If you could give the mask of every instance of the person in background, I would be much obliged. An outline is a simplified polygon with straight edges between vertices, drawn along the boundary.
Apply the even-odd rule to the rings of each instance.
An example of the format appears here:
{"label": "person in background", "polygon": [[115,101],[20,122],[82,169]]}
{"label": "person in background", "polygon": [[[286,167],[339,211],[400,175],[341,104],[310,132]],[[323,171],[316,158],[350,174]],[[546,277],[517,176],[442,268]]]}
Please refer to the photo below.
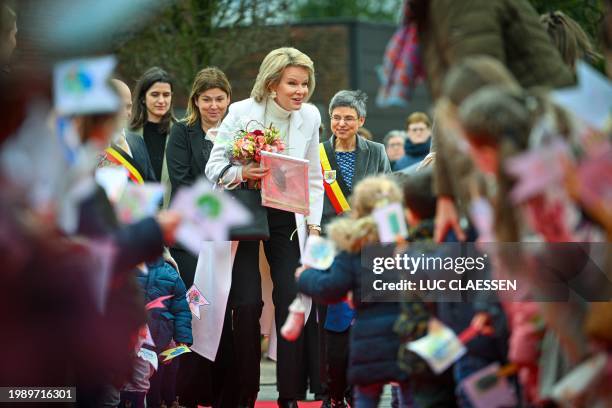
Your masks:
{"label": "person in background", "polygon": [[328,235],[340,250],[330,269],[325,271],[312,269],[306,264],[296,270],[296,277],[300,291],[323,303],[335,303],[341,301],[349,291],[353,291],[353,304],[355,308],[355,321],[350,334],[348,369],[347,382],[355,386],[355,408],[377,407],[385,383],[399,382],[403,401],[409,401],[411,397],[407,373],[400,369],[397,358],[400,345],[400,337],[392,330],[400,310],[398,302],[364,302],[362,298],[361,281],[364,274],[371,274],[371,270],[364,266],[361,260],[362,251],[366,246],[380,242],[377,225],[371,214],[377,207],[391,203],[402,203],[401,191],[394,181],[385,176],[372,176],[364,179],[356,186],[351,199],[351,211],[348,216],[336,219],[328,226]]}
{"label": "person in background", "polygon": [[130,89],[123,81],[116,79],[112,79],[111,81],[120,98],[121,104],[118,114],[118,128],[111,140],[110,146],[106,149],[104,159],[105,163],[109,163],[123,165],[127,162],[130,166],[123,166],[128,170],[131,180],[137,183],[150,182],[154,182],[155,178],[153,170],[143,138],[133,133],[126,133],[126,128],[131,117],[132,109],[132,98]]}
{"label": "person in background", "polygon": [[395,170],[400,170],[411,166],[419,162],[425,158],[430,151],[431,143],[431,123],[429,118],[425,113],[419,112],[413,112],[406,120],[407,137],[404,145],[405,155],[397,161]]}
{"label": "person in background", "polygon": [[[335,94],[330,102],[329,111],[331,122],[332,137],[321,143],[320,155],[324,173],[325,193],[322,223],[325,232],[329,223],[339,215],[351,209],[341,206],[353,192],[356,184],[366,177],[391,172],[391,168],[382,144],[363,139],[358,133],[360,127],[365,123],[367,95],[361,91],[342,90]],[[347,373],[349,346],[349,335],[354,313],[346,302],[339,302],[328,306],[318,305],[319,316],[324,325],[324,330],[320,330],[320,335],[325,339],[322,343],[321,364],[326,367],[327,385],[332,408],[345,407],[345,395],[348,395],[348,402],[352,405],[351,393],[347,388]],[[334,183],[338,188],[334,189]]]}
{"label": "person in background", "polygon": [[540,21],[549,35],[553,43],[559,51],[564,62],[574,70],[576,60],[583,59],[591,63],[599,60],[602,57],[596,52],[588,35],[575,20],[565,14],[561,11],[557,10],[540,15]]}
{"label": "person in background", "polygon": [[397,167],[397,162],[403,158],[405,154],[404,146],[406,137],[404,132],[399,130],[391,130],[385,137],[383,141],[388,159],[390,163],[391,169],[394,171],[399,170]]}
{"label": "person in background", "polygon": [[[449,0],[412,0],[406,3],[410,17],[407,23],[416,25],[421,53],[429,90],[435,102],[442,96],[444,80],[452,68],[479,55],[489,56],[497,60],[513,74],[520,85],[528,89],[534,87],[560,88],[572,85],[574,79],[571,70],[567,68],[539,21],[539,17],[532,5],[526,0],[466,0],[461,2]],[[450,230],[461,240],[465,240],[465,232],[460,228],[457,207],[457,193],[453,191],[456,170],[449,162],[455,161],[453,156],[447,156],[450,150],[447,146],[459,143],[455,135],[447,135],[444,139],[438,136],[437,125],[432,140],[432,150],[437,152],[434,182],[438,198],[436,215],[435,240],[439,242],[445,239]],[[478,25],[478,30],[472,29]]]}
{"label": "person in background", "polygon": [[[144,139],[149,159],[154,172],[155,181],[162,183],[166,189],[164,196],[163,209],[168,207],[170,196],[170,184],[165,154],[170,129],[175,120],[172,107],[173,81],[167,72],[158,67],[152,67],[141,76],[136,85],[134,93],[133,110],[129,128],[130,132]],[[128,135],[128,140],[133,137]]]}

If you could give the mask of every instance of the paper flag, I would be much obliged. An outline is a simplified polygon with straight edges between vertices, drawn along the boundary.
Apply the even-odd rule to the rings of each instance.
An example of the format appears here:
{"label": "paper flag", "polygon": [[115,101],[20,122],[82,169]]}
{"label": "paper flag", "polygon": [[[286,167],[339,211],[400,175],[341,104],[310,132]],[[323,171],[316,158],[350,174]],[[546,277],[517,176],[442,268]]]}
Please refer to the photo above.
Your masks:
{"label": "paper flag", "polygon": [[188,300],[189,307],[193,315],[200,319],[200,306],[206,305],[210,304],[201,293],[194,283],[188,291],[187,290],[186,296],[187,302]]}
{"label": "paper flag", "polygon": [[307,239],[304,252],[302,256],[301,263],[316,269],[323,270],[330,268],[334,260],[336,252],[333,242],[322,237],[314,235],[310,235]]}
{"label": "paper flag", "polygon": [[403,208],[400,203],[393,203],[376,209],[371,213],[378,227],[379,238],[381,243],[391,243],[396,242],[399,237],[405,238],[408,234]]}
{"label": "paper flag", "polygon": [[585,157],[579,165],[577,170],[578,184],[578,188],[581,200],[586,204],[592,207],[596,206],[600,203],[612,203],[612,149],[608,144],[605,149],[596,155]]}
{"label": "paper flag", "polygon": [[552,398],[556,401],[560,403],[571,401],[583,393],[592,385],[594,381],[601,379],[608,360],[608,355],[602,352],[585,361],[576,367],[555,385],[552,392]]}
{"label": "paper flag", "polygon": [[68,115],[111,112],[118,111],[120,104],[119,98],[112,88],[109,81],[116,63],[115,57],[110,56],[64,61],[55,66],[53,75],[54,101],[55,108],[60,115]]}
{"label": "paper flag", "polygon": [[140,348],[140,349],[137,354],[137,357],[141,358],[146,361],[150,363],[156,371],[158,368],[158,358],[156,353],[152,350],[145,348]]}
{"label": "paper flag", "polygon": [[222,191],[213,189],[209,182],[202,178],[192,186],[179,190],[173,201],[171,208],[180,212],[183,216],[177,231],[177,240],[195,255],[199,254],[202,241],[208,240],[217,241],[227,241],[230,228],[247,224],[251,221],[251,213],[238,202]]}
{"label": "paper flag", "polygon": [[564,179],[564,170],[563,163],[565,159],[569,159],[569,149],[566,143],[559,140],[547,146],[543,146],[534,150],[513,157],[507,160],[505,167],[506,171],[518,179],[510,195],[512,202],[516,204],[520,203],[533,196],[538,194],[554,185],[561,185]]}
{"label": "paper flag", "polygon": [[164,188],[160,183],[146,183],[142,184],[128,183],[124,191],[116,203],[115,208],[118,219],[123,223],[133,223],[141,220],[149,216],[153,216],[159,209],[159,204],[163,198]]}
{"label": "paper flag", "polygon": [[428,334],[420,339],[410,342],[406,346],[407,349],[413,351],[427,361],[433,371],[438,375],[443,372],[467,352],[466,348],[452,330],[436,319],[431,319],[429,323]]}
{"label": "paper flag", "polygon": [[191,352],[191,350],[186,346],[182,345],[180,346],[166,350],[159,355],[165,357],[164,362],[166,362],[185,353]]}
{"label": "paper flag", "polygon": [[[489,408],[514,407],[518,405],[517,399],[513,389],[506,377],[501,377],[497,375],[500,369],[499,363],[495,362],[475,372],[463,380],[461,385],[471,402],[474,408]],[[494,381],[481,381],[492,377]]]}
{"label": "paper flag", "polygon": [[578,82],[576,87],[558,90],[551,92],[552,98],[559,105],[570,111],[596,129],[603,129],[606,122],[610,117],[612,110],[612,83],[605,77],[598,72],[585,62],[578,61],[576,67]]}
{"label": "paper flag", "polygon": [[114,204],[118,202],[128,184],[128,171],[123,167],[116,166],[118,167],[105,167],[96,169],[95,178],[96,182],[104,189],[110,202]]}
{"label": "paper flag", "polygon": [[157,298],[146,304],[145,309],[149,310],[157,308],[162,308],[162,309],[166,308],[166,307],[163,302],[163,301],[173,297],[173,295],[165,295],[167,296],[162,296]]}
{"label": "paper flag", "polygon": [[144,324],[139,330],[139,340],[144,344],[148,345],[155,348],[155,344],[152,338],[152,336],[149,328],[147,324]]}

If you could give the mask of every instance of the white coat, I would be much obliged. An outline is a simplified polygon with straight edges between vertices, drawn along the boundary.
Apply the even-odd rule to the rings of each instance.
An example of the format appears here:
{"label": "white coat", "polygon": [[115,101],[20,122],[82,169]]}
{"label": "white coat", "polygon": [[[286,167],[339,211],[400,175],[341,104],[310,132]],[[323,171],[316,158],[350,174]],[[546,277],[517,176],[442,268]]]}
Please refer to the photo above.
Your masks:
{"label": "white coat", "polygon": [[[231,285],[232,267],[238,242],[204,242],[197,264],[194,282],[210,304],[200,308],[201,319],[192,318],[193,343],[192,350],[212,361],[215,360],[221,336],[227,302]],[[296,214],[297,235],[301,252],[303,250],[307,236],[307,224],[320,224],[322,213],[324,192],[319,153],[319,129],[321,120],[319,111],[313,105],[303,104],[300,110],[292,112],[289,125],[288,156],[309,160],[309,178],[310,214],[306,217],[300,214]],[[218,135],[233,134],[252,119],[264,125],[265,117],[265,103],[258,103],[251,98],[232,104],[219,129]],[[223,143],[216,143],[212,151],[205,170],[208,180],[215,182],[223,168],[229,163]],[[229,168],[224,177],[225,186],[230,186],[241,180],[241,166]],[[310,310],[311,302],[307,302],[308,311],[306,317]],[[274,322],[281,325],[285,322]]]}

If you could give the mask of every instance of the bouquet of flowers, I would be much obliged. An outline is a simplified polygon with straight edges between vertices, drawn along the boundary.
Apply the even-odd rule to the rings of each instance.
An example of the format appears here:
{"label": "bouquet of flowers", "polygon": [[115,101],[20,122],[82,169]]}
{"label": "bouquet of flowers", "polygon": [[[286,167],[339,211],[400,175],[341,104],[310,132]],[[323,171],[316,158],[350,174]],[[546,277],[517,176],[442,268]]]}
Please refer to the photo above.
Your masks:
{"label": "bouquet of flowers", "polygon": [[267,128],[262,126],[263,129],[248,130],[248,126],[249,122],[245,128],[238,130],[232,142],[228,144],[228,156],[233,163],[245,165],[253,161],[259,163],[261,159],[261,152],[264,151],[276,153],[280,153],[284,151],[285,145],[281,137],[278,129],[271,125]]}

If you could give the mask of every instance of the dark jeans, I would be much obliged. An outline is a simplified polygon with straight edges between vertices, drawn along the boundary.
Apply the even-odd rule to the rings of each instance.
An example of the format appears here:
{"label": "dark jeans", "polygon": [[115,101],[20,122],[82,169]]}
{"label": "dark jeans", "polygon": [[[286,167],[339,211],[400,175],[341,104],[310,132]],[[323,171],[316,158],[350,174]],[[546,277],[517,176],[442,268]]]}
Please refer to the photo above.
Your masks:
{"label": "dark jeans", "polygon": [[273,291],[272,296],[275,308],[276,333],[278,341],[277,346],[277,386],[280,399],[297,399],[303,392],[303,368],[304,336],[302,335],[294,342],[289,342],[282,337],[280,330],[289,315],[288,307],[297,295],[297,286],[295,280],[295,270],[299,265],[300,253],[297,233],[293,234],[296,229],[295,214],[290,212],[267,208],[270,231],[270,239],[264,242],[265,253],[270,267],[271,278],[273,282]]}
{"label": "dark jeans", "polygon": [[179,365],[180,356],[175,358],[170,363],[165,364],[160,361],[158,368],[150,379],[150,388],[146,398],[148,408],[158,408],[164,401],[169,407],[176,398],[176,382]]}

